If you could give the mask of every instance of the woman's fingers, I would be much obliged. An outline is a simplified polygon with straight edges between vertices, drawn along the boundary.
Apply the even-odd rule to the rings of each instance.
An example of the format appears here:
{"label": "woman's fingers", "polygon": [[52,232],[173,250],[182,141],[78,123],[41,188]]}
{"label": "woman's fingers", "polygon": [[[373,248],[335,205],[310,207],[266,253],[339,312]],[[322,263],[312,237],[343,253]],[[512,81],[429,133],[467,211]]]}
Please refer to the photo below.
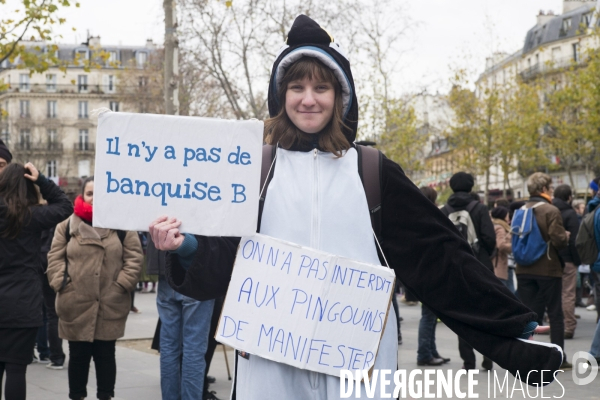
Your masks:
{"label": "woman's fingers", "polygon": [[28,179],[34,182],[36,182],[39,176],[39,172],[35,166],[30,162],[29,162],[24,165],[24,166],[28,171],[29,169],[30,174],[25,173],[24,175],[26,179]]}
{"label": "woman's fingers", "polygon": [[171,218],[158,224],[154,227],[156,234],[157,240],[155,243],[160,250],[173,250],[179,246],[173,248],[174,243],[173,238],[174,240],[175,235],[179,235],[179,231],[177,228],[181,225],[181,221],[175,218]]}
{"label": "woman's fingers", "polygon": [[538,326],[534,329],[534,333],[539,334],[546,333],[550,331],[550,326]]}
{"label": "woman's fingers", "polygon": [[164,215],[166,216],[161,216],[154,220],[149,226],[149,233],[150,233],[152,237],[155,231],[155,226],[167,220],[168,218],[168,216]]}

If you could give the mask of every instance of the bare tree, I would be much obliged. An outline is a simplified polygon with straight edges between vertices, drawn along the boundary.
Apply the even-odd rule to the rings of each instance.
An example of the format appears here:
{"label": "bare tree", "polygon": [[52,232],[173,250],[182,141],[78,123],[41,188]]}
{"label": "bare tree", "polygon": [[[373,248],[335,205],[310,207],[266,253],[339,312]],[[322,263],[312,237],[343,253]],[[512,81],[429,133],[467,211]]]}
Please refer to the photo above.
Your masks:
{"label": "bare tree", "polygon": [[352,63],[362,112],[376,127],[368,130],[376,135],[382,134],[390,126],[388,104],[394,95],[393,76],[398,72],[400,59],[404,52],[402,42],[413,25],[401,6],[390,0],[383,0],[374,4],[366,0],[332,0],[328,1],[308,0],[236,0],[228,6],[222,2],[203,0],[181,0],[181,42],[191,62],[198,68],[204,71],[221,90],[222,97],[213,97],[214,101],[223,101],[217,109],[228,108],[233,116],[240,119],[256,118],[263,119],[268,115],[267,92],[271,66],[286,38],[294,19],[301,13],[314,19],[325,29],[336,34],[333,40],[343,44]]}

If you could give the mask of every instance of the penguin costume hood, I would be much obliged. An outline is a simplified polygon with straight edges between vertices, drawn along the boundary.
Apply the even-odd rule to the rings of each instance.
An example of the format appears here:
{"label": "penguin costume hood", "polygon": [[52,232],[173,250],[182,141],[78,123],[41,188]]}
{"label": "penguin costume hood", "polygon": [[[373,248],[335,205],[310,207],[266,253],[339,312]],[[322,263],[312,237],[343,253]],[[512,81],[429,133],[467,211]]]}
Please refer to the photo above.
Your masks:
{"label": "penguin costume hood", "polygon": [[280,112],[282,105],[278,96],[278,90],[288,67],[303,57],[313,57],[332,70],[341,87],[343,104],[343,120],[346,127],[343,132],[349,143],[353,143],[356,138],[358,119],[358,103],[349,61],[343,52],[340,46],[327,31],[320,27],[318,23],[305,15],[299,15],[295,20],[289,32],[285,45],[281,48],[272,68],[268,94],[268,105],[270,117],[275,117]]}

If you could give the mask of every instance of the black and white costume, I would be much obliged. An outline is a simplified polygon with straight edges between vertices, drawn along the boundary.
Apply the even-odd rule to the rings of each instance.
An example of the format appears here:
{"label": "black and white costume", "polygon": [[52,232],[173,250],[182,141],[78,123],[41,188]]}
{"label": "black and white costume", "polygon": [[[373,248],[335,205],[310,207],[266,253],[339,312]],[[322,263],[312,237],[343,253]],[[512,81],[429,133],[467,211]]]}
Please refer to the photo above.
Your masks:
{"label": "black and white costume", "polygon": [[[536,320],[535,314],[521,303],[496,277],[475,258],[469,246],[439,209],[425,198],[397,164],[384,157],[381,174],[382,200],[382,248],[391,268],[395,271],[397,278],[450,328],[483,354],[525,381],[530,370],[551,370],[543,376],[546,385],[562,362],[562,353],[559,347],[519,339],[528,323]],[[377,256],[365,193],[358,174],[356,150],[352,148],[339,159],[314,147],[296,147],[289,149],[278,149],[274,176],[269,186],[261,222],[261,233],[364,262],[385,264]],[[351,144],[355,141],[358,116],[358,106],[349,63],[330,37],[317,23],[305,16],[299,16],[290,31],[287,44],[274,63],[269,92],[269,110],[272,117],[278,113],[277,86],[286,67],[301,56],[317,58],[332,69],[341,83],[345,108],[345,121],[350,128],[344,133]],[[295,368],[251,355],[249,360],[238,357],[235,391],[238,399],[338,399],[340,394],[338,378]],[[189,269],[183,268],[177,255],[169,255],[166,273],[171,286],[184,295],[201,300],[209,299],[226,294],[239,238],[204,237],[196,236],[197,250]],[[392,309],[376,359],[375,368],[396,370],[397,366],[396,326]],[[538,373],[530,373],[529,384],[539,384],[543,377]]]}

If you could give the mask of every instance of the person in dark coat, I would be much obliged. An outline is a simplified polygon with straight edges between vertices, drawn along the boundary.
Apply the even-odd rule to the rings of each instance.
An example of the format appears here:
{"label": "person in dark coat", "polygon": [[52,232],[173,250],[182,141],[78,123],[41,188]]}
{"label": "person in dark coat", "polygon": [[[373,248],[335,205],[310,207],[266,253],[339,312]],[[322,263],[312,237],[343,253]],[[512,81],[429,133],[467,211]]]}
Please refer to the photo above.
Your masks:
{"label": "person in dark coat", "polygon": [[552,204],[560,210],[565,230],[570,232],[569,242],[568,247],[558,251],[559,255],[562,259],[565,265],[562,278],[562,303],[565,325],[565,339],[573,339],[577,324],[577,320],[575,316],[575,309],[577,285],[577,271],[578,267],[581,263],[576,247],[575,243],[580,224],[580,220],[576,212],[571,205],[572,201],[572,191],[569,185],[564,184],[556,187],[554,193],[554,197]]}
{"label": "person in dark coat", "polygon": [[[7,376],[5,390],[6,398],[24,399],[26,391],[25,375],[27,366],[32,360],[34,345],[38,328],[43,324],[42,315],[42,289],[40,277],[40,263],[41,233],[67,218],[72,212],[72,205],[66,195],[51,181],[45,177],[29,162],[25,166],[14,163],[7,166],[0,175],[0,300],[2,310],[0,314],[0,385],[5,370]],[[48,205],[42,206],[34,184],[38,186],[43,198],[47,201]]]}
{"label": "person in dark coat", "polygon": [[[451,177],[450,182],[450,186],[454,193],[449,198],[447,204],[455,211],[459,211],[466,210],[471,203],[477,202],[469,214],[473,223],[479,246],[475,256],[485,267],[494,273],[494,268],[490,257],[496,246],[496,235],[493,223],[486,206],[478,201],[478,197],[473,196],[471,192],[475,182],[473,176],[465,172],[458,172]],[[464,363],[463,368],[468,369],[475,369],[476,359],[472,346],[466,340],[459,336],[459,351]],[[481,366],[488,371],[492,368],[492,361],[484,355],[484,359]],[[441,210],[447,217],[450,213],[448,207],[444,206]]]}

